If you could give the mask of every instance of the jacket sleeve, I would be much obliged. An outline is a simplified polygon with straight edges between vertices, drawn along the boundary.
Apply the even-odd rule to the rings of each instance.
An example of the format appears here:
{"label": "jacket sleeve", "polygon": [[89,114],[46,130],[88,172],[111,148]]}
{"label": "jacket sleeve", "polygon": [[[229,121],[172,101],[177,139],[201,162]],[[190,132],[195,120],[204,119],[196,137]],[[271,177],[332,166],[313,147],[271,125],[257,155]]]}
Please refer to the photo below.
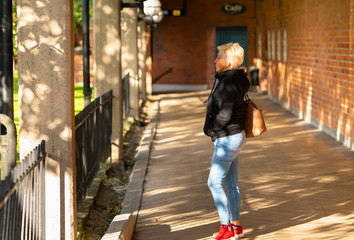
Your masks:
{"label": "jacket sleeve", "polygon": [[236,97],[237,97],[236,86],[233,85],[231,80],[226,82],[219,87],[221,88],[217,88],[219,98],[217,102],[219,110],[219,111],[215,117],[214,121],[212,123],[212,129],[216,131],[220,130],[225,128],[227,124],[231,119],[232,115],[234,102]]}

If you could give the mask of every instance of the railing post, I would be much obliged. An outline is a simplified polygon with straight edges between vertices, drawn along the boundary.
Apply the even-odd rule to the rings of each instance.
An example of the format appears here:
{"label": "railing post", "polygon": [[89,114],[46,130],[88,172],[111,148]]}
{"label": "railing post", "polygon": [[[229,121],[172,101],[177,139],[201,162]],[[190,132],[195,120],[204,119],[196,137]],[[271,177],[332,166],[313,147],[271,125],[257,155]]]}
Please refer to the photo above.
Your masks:
{"label": "railing post", "polygon": [[7,135],[1,135],[0,137],[1,153],[1,180],[4,180],[6,176],[10,173],[11,169],[15,167],[16,163],[16,143],[17,145],[16,136],[16,127],[14,122],[9,116],[2,114],[0,114],[0,123],[6,127],[7,131]]}
{"label": "railing post", "polygon": [[89,17],[89,0],[83,0],[82,3],[82,13],[83,35],[83,78],[84,86],[83,90],[84,96],[84,106],[87,106],[91,101],[91,97],[90,76],[90,42]]}
{"label": "railing post", "polygon": [[9,116],[13,119],[13,54],[12,31],[12,0],[1,0],[0,7],[0,112]]}

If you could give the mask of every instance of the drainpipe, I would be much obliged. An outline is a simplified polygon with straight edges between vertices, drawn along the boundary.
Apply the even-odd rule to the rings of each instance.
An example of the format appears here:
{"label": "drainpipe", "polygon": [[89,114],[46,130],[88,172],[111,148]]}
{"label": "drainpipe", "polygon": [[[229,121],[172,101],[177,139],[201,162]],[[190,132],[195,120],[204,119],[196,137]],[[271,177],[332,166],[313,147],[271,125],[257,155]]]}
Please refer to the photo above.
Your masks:
{"label": "drainpipe", "polygon": [[84,86],[83,90],[84,96],[84,105],[87,106],[91,101],[91,97],[90,76],[90,41],[89,36],[90,32],[89,27],[89,0],[82,0],[82,13],[83,45],[83,78]]}
{"label": "drainpipe", "polygon": [[8,116],[4,114],[0,114],[0,123],[5,127],[7,131],[7,135],[1,135],[0,137],[1,155],[1,180],[4,180],[5,178],[15,166],[16,164],[16,146],[17,142],[16,139],[16,127],[14,121]]}
{"label": "drainpipe", "polygon": [[1,0],[0,7],[0,112],[7,115],[13,119],[13,55],[12,32],[12,0]]}

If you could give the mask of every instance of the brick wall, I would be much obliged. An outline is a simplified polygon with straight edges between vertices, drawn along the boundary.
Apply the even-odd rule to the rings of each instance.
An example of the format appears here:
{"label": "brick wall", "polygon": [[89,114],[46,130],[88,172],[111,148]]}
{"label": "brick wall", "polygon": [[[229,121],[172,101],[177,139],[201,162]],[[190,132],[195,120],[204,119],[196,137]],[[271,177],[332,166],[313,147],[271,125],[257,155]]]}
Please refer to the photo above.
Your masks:
{"label": "brick wall", "polygon": [[281,0],[256,1],[257,21],[257,51],[254,63],[260,68],[261,88],[268,91],[271,98],[279,102],[302,118],[312,123],[349,147],[354,149],[354,114],[353,110],[354,106],[353,55],[353,27],[354,3],[350,0],[293,0],[289,1]]}
{"label": "brick wall", "polygon": [[[80,49],[80,46],[82,46],[82,28],[78,26],[77,33],[76,32],[74,36],[75,37],[75,41],[78,46],[74,52],[74,78],[75,84],[82,85],[83,85],[83,60],[82,49]],[[90,35],[90,52],[91,50],[90,59],[90,77],[91,87],[93,87],[94,80],[93,59],[93,31],[91,28]]]}
{"label": "brick wall", "polygon": [[[153,58],[152,75],[153,81],[166,71],[172,68],[172,71],[160,78],[157,84],[203,85],[210,85],[214,79],[215,71],[214,63],[215,55],[215,31],[216,27],[229,26],[247,26],[248,32],[248,66],[253,65],[252,60],[255,54],[255,22],[254,1],[244,0],[238,0],[237,2],[243,4],[248,9],[243,14],[234,16],[227,15],[221,11],[223,5],[233,1],[225,0],[186,0],[186,16],[176,17],[166,16],[156,29],[154,27]],[[164,9],[179,9],[183,7],[182,0],[171,1],[167,0],[160,0]]]}
{"label": "brick wall", "polygon": [[[83,85],[83,55],[81,54],[74,54],[74,78],[75,84],[82,85]],[[93,61],[93,57],[94,56],[90,55],[90,77],[91,87],[93,87],[94,80]]]}

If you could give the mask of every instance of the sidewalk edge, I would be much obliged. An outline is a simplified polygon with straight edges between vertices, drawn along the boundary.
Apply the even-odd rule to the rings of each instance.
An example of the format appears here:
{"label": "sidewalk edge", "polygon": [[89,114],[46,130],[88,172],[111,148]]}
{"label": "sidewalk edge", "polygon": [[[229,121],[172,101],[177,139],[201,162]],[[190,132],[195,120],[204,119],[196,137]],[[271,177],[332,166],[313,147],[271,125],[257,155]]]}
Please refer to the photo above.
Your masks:
{"label": "sidewalk edge", "polygon": [[151,119],[144,132],[144,136],[142,138],[141,143],[137,150],[137,154],[135,156],[136,161],[134,165],[133,170],[130,176],[126,194],[123,203],[121,214],[116,216],[111,223],[105,234],[101,239],[104,240],[116,240],[120,239],[129,240],[132,238],[141,202],[143,190],[143,186],[148,165],[153,141],[156,133],[159,113],[160,109],[160,100],[156,100],[152,108]]}

